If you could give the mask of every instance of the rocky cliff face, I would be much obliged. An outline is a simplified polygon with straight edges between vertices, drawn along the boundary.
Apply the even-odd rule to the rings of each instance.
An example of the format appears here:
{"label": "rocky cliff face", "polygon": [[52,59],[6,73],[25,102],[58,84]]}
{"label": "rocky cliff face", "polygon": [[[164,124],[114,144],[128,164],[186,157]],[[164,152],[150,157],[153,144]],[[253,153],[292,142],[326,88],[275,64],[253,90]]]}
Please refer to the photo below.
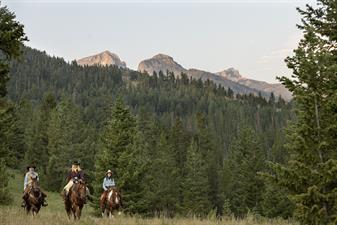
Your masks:
{"label": "rocky cliff face", "polygon": [[258,90],[265,92],[269,92],[270,94],[272,91],[277,98],[280,94],[285,100],[289,101],[292,97],[291,93],[285,88],[282,84],[278,83],[273,84],[262,81],[259,81],[243,77],[239,72],[239,71],[233,68],[229,68],[229,69],[216,73],[216,74],[220,76],[238,83],[249,87]]}
{"label": "rocky cliff face", "polygon": [[246,78],[241,75],[237,69],[231,68],[217,73],[213,73],[196,69],[186,69],[178,63],[171,57],[163,54],[159,54],[149,59],[144,60],[140,62],[138,67],[138,71],[142,72],[146,72],[152,75],[154,71],[158,73],[160,71],[166,73],[166,71],[174,72],[175,76],[180,76],[181,73],[185,73],[190,77],[197,79],[207,80],[208,79],[227,88],[231,88],[235,93],[253,93],[257,95],[261,92],[262,96],[269,97],[271,92],[273,92],[277,98],[280,94],[285,100],[289,101],[292,97],[290,92],[281,84],[270,84],[266,82],[249,79]]}
{"label": "rocky cliff face", "polygon": [[186,73],[187,70],[184,68],[179,64],[173,60],[173,58],[167,55],[163,54],[158,54],[149,59],[144,60],[139,63],[138,67],[138,71],[142,72],[146,72],[145,71],[151,75],[152,75],[154,71],[158,73],[160,71],[161,71],[166,74],[166,71],[174,72],[175,76],[180,76],[181,72]]}
{"label": "rocky cliff face", "polygon": [[90,56],[77,60],[77,63],[80,65],[86,65],[90,66],[95,65],[103,65],[101,66],[110,65],[115,65],[121,68],[126,68],[126,63],[122,61],[121,60],[118,55],[115,54],[110,52],[111,51],[104,51],[104,52],[91,56]]}

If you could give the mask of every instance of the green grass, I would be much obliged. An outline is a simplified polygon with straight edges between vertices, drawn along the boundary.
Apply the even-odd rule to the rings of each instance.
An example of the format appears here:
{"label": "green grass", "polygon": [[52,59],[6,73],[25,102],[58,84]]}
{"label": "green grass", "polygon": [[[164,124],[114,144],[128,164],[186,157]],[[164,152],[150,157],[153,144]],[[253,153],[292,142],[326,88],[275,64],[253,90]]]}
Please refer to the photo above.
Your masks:
{"label": "green grass", "polygon": [[106,225],[110,224],[119,225],[221,225],[297,225],[297,223],[281,220],[283,219],[275,219],[271,220],[263,218],[256,218],[253,216],[249,216],[243,220],[236,220],[233,218],[224,218],[223,220],[209,219],[201,220],[197,218],[176,218],[172,219],[166,218],[151,218],[147,219],[134,216],[132,217],[124,215],[117,216],[113,219],[109,219],[97,218],[92,216],[92,208],[88,205],[85,206],[82,212],[82,217],[80,221],[68,220],[64,207],[62,199],[59,193],[45,192],[47,193],[48,207],[43,207],[38,215],[34,217],[30,215],[27,215],[21,207],[22,196],[23,176],[16,172],[12,171],[14,177],[10,182],[10,186],[13,198],[13,203],[9,206],[0,206],[0,225],[69,225],[73,224],[80,225]]}

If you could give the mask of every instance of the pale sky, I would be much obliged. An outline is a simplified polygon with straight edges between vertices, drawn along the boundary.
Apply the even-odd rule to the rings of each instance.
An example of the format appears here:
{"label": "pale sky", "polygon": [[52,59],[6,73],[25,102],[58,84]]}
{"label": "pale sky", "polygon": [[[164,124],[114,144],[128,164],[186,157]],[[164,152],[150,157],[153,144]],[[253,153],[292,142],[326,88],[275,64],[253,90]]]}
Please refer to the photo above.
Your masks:
{"label": "pale sky", "polygon": [[181,1],[175,0],[118,0],[17,0],[3,0],[1,5],[7,5],[9,9],[15,13],[18,19],[25,27],[25,32],[30,40],[27,45],[40,50],[45,50],[48,54],[62,57],[68,61],[88,56],[107,50],[117,54],[132,69],[137,69],[139,62],[159,53],[169,54],[179,63],[186,68],[196,68],[212,72],[217,72],[232,67],[238,69],[242,75],[249,78],[271,82],[276,82],[276,75],[288,75],[292,72],[287,69],[283,58],[291,54],[301,37],[301,32],[297,30],[296,23],[300,23],[300,17],[295,8],[298,6],[303,7],[306,3],[315,4],[314,0],[219,0],[185,0]]}

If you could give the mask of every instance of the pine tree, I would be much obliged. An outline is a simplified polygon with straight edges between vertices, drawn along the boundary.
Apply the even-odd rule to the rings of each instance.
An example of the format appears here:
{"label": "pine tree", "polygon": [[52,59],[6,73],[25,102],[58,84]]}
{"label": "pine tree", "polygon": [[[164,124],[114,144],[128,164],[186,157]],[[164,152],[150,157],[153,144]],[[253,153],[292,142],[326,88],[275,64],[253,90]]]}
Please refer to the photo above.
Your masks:
{"label": "pine tree", "polygon": [[[9,111],[7,103],[2,98],[7,94],[6,84],[9,78],[9,61],[18,57],[21,55],[20,48],[23,42],[28,40],[23,30],[23,25],[16,21],[14,13],[10,12],[7,7],[2,7],[0,1],[0,25],[1,29],[0,42],[0,113],[0,176],[0,205],[7,204],[11,201],[11,197],[8,191],[8,177],[7,166],[12,163],[6,160],[9,160],[13,149],[18,153],[21,151],[17,148],[11,149],[13,146],[12,137],[8,135],[8,131],[7,129],[11,129],[11,133],[16,133],[17,129],[12,129],[10,128],[16,127],[15,121],[9,121],[7,116]],[[19,156],[19,154],[14,156]]]}
{"label": "pine tree", "polygon": [[154,215],[162,215],[168,217],[173,216],[177,212],[177,208],[179,204],[179,188],[178,190],[180,179],[183,175],[178,173],[179,169],[176,167],[176,163],[175,158],[174,149],[172,146],[173,143],[169,143],[169,138],[168,140],[167,134],[162,133],[157,144],[152,163],[151,171],[149,171],[152,175],[152,183],[151,183],[153,192],[151,202],[151,207]]}
{"label": "pine tree", "polygon": [[171,130],[169,138],[169,143],[173,151],[176,168],[179,175],[177,178],[176,185],[175,189],[178,189],[179,197],[179,203],[181,206],[183,199],[183,191],[182,182],[185,178],[186,174],[185,168],[187,153],[187,149],[189,145],[189,140],[180,118],[177,118],[174,125]]}
{"label": "pine tree", "polygon": [[[261,204],[262,206],[262,214],[267,217],[273,218],[274,217],[281,217],[285,219],[292,217],[294,209],[294,204],[289,200],[287,190],[283,187],[281,187],[271,180],[266,176],[264,180],[265,184],[265,190],[263,194],[263,199]],[[284,137],[283,133],[279,133],[275,135],[273,146],[269,155],[270,155],[268,160],[274,163],[278,163],[283,165],[287,163],[289,157],[288,153],[284,147]],[[264,175],[265,173],[260,174]]]}
{"label": "pine tree", "polygon": [[25,129],[26,127],[22,120],[20,113],[22,113],[21,108],[8,103],[7,101],[1,101],[0,105],[0,133],[1,145],[0,149],[1,157],[5,160],[6,166],[17,169],[21,166],[21,161],[24,155],[26,149],[25,138]]}
{"label": "pine tree", "polygon": [[123,196],[126,207],[132,207],[132,203],[128,202],[128,195],[130,190],[124,190],[124,188],[129,189],[128,184],[130,176],[133,176],[133,171],[130,171],[129,164],[134,156],[132,151],[134,150],[133,145],[134,137],[136,130],[136,120],[124,104],[121,98],[118,97],[112,108],[110,117],[101,136],[101,141],[99,145],[99,150],[96,157],[95,168],[95,194],[98,198],[102,191],[101,184],[105,173],[109,168],[113,171],[118,187],[123,190]]}
{"label": "pine tree", "polygon": [[24,41],[28,40],[25,34],[23,29],[23,25],[16,21],[15,13],[10,12],[6,6],[2,7],[0,1],[0,25],[1,29],[0,42],[0,47],[1,51],[0,52],[1,56],[0,61],[0,97],[4,97],[7,92],[6,88],[6,84],[9,78],[9,61],[13,59],[18,58],[21,54],[21,47]]}
{"label": "pine tree", "polygon": [[297,120],[288,127],[288,140],[287,147],[291,157],[287,165],[274,164],[273,167],[276,173],[273,177],[278,184],[288,189],[291,198],[295,204],[295,214],[302,224],[335,224],[337,220],[336,182],[337,178],[337,150],[337,115],[336,111],[337,103],[337,52],[336,47],[337,33],[336,0],[319,0],[316,8],[307,5],[306,9],[297,9],[303,17],[302,24],[298,26],[303,32],[304,36],[296,50],[294,50],[295,55],[286,59],[288,67],[293,70],[293,79],[283,77],[279,79],[293,94],[295,102]]}
{"label": "pine tree", "polygon": [[225,193],[226,199],[230,199],[231,211],[237,216],[244,217],[249,211],[253,211],[259,213],[261,212],[261,204],[264,185],[262,178],[258,174],[258,172],[262,172],[265,168],[264,161],[265,163],[265,155],[263,151],[258,137],[252,129],[246,128],[240,132],[238,137],[231,146],[230,155],[225,163],[228,180],[226,180],[227,192]]}
{"label": "pine tree", "polygon": [[47,168],[47,189],[58,192],[65,183],[65,178],[72,161],[75,160],[80,160],[85,168],[86,161],[82,159],[93,157],[94,152],[86,146],[87,133],[81,120],[81,116],[79,112],[70,100],[62,100],[52,112],[48,129],[48,150],[49,158]]}
{"label": "pine tree", "polygon": [[187,152],[186,173],[186,177],[183,183],[184,190],[183,197],[183,207],[186,214],[192,215],[203,216],[210,212],[211,208],[211,203],[208,198],[209,185],[208,180],[207,168],[202,156],[201,150],[199,148],[194,138],[192,140]]}
{"label": "pine tree", "polygon": [[209,188],[207,193],[208,197],[212,204],[212,209],[216,209],[219,214],[223,204],[220,195],[220,186],[219,182],[220,178],[219,170],[219,162],[221,157],[216,150],[214,146],[215,139],[211,134],[211,132],[209,128],[208,123],[204,114],[199,113],[197,116],[197,132],[195,136],[195,140],[197,141],[197,145],[199,150],[202,155],[203,160],[204,159],[207,170],[207,179],[209,184]]}

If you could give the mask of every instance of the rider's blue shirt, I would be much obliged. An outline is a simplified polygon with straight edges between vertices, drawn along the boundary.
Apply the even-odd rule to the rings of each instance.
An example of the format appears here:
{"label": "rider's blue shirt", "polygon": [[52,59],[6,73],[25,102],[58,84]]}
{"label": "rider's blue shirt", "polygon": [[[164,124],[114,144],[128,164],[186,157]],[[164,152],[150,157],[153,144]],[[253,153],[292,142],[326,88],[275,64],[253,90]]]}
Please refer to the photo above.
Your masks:
{"label": "rider's blue shirt", "polygon": [[34,172],[36,171],[32,172],[30,172],[30,171],[26,173],[24,180],[24,190],[25,190],[27,186],[31,183],[32,179],[37,178],[38,183],[39,182],[39,178],[38,173]]}
{"label": "rider's blue shirt", "polygon": [[105,177],[103,181],[103,188],[105,191],[108,190],[109,187],[113,187],[115,186],[115,182],[113,178],[111,177],[112,178]]}

